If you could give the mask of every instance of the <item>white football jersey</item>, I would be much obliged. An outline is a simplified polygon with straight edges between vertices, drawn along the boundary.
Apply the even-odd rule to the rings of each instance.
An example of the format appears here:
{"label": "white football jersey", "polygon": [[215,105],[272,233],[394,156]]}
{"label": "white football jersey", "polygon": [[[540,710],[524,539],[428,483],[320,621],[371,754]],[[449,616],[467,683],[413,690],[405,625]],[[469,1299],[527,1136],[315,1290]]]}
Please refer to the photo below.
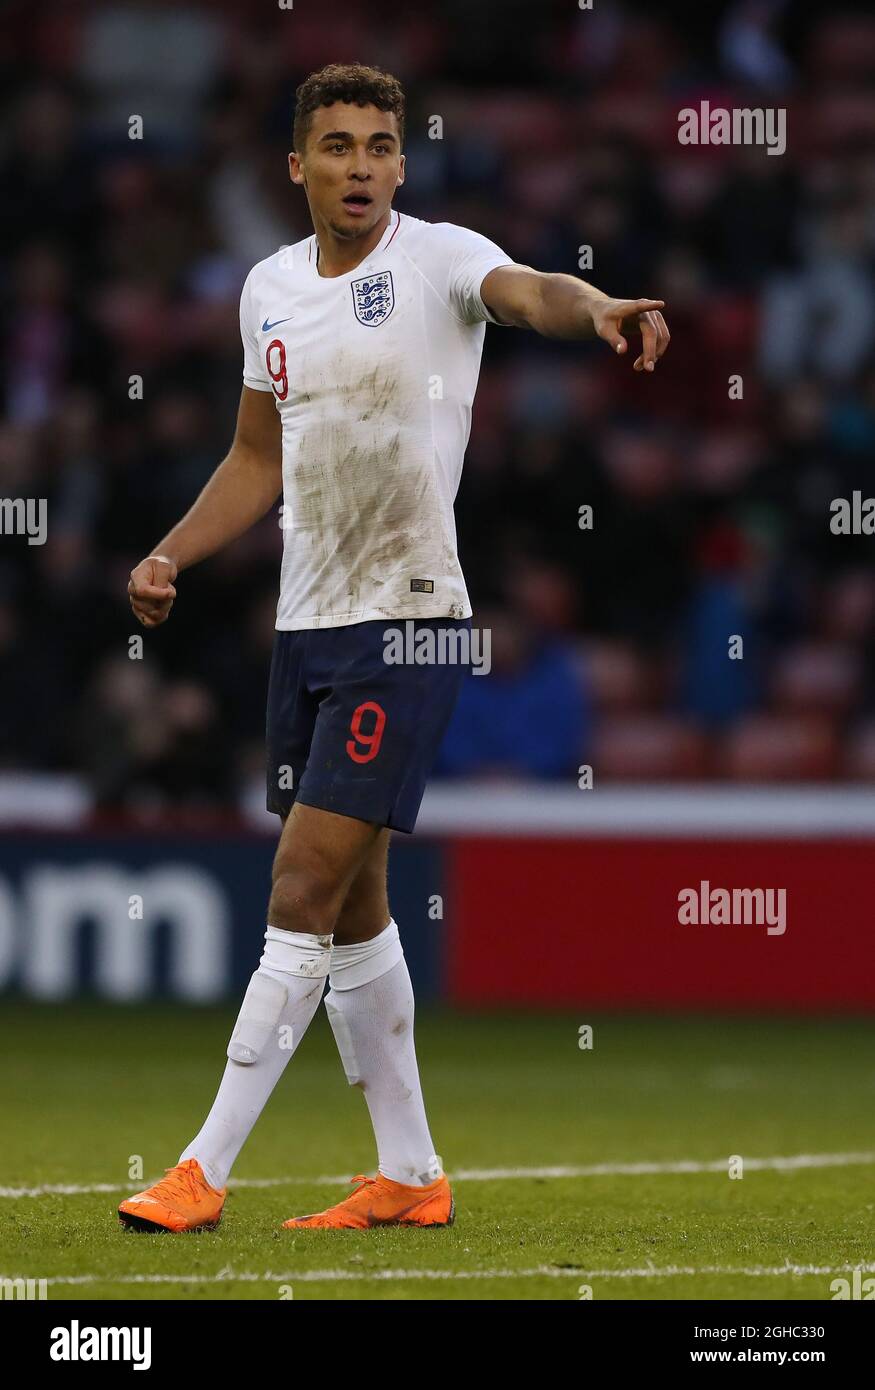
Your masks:
{"label": "white football jersey", "polygon": [[349,273],[327,279],[318,273],[315,234],[256,264],[243,287],[240,310],[245,385],[273,393],[282,424],[284,546],[276,627],[282,629],[334,627],[366,620],[471,616],[471,609],[458,557],[453,508],[469,434],[486,322],[496,322],[479,297],[482,280],[491,269],[513,262],[495,243],[472,231],[449,223],[433,224],[392,210],[385,234],[366,260]]}

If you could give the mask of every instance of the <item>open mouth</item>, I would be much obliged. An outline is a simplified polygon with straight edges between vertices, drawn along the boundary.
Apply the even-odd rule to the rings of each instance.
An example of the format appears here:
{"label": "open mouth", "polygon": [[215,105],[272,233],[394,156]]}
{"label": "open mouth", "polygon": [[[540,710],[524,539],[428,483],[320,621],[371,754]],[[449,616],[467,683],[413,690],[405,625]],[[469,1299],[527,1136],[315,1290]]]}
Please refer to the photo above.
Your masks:
{"label": "open mouth", "polygon": [[370,205],[372,201],[371,197],[364,193],[350,193],[345,196],[342,201],[346,207],[363,209]]}

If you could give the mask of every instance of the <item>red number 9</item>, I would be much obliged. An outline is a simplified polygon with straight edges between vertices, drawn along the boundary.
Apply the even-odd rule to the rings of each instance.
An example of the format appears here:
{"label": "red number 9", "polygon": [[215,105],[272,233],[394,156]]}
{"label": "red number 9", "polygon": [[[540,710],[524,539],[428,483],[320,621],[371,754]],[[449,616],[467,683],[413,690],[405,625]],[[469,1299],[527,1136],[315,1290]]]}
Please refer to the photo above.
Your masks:
{"label": "red number 9", "polygon": [[[373,701],[366,701],[357,707],[352,717],[350,731],[354,737],[346,742],[346,750],[351,759],[358,763],[366,763],[376,757],[379,751],[386,720],[385,712],[379,704]],[[375,722],[373,730],[370,734],[362,733],[361,728],[362,715],[366,712],[374,712]],[[363,745],[364,752],[357,747],[356,743]]]}
{"label": "red number 9", "polygon": [[[284,345],[281,340],[276,339],[271,341],[266,350],[266,361],[267,371],[273,382],[281,383],[282,389],[278,389],[276,384],[272,388],[279,400],[285,400],[288,394],[289,386],[286,368],[286,353]],[[276,373],[271,366],[271,353],[276,348],[279,353],[279,369]]]}

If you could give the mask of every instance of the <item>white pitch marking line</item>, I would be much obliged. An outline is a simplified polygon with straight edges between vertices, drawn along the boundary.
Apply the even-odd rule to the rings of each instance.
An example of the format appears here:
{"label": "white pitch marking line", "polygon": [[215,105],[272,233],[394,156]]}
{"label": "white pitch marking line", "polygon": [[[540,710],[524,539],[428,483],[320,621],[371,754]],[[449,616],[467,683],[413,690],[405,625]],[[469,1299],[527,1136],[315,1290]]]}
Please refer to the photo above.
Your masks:
{"label": "white pitch marking line", "polygon": [[[544,1265],[525,1269],[504,1268],[479,1270],[397,1269],[366,1271],[335,1269],[260,1273],[245,1271],[236,1272],[228,1268],[216,1274],[150,1274],[130,1275],[88,1274],[76,1276],[54,1276],[46,1278],[46,1284],[54,1286],[75,1286],[100,1284],[147,1285],[172,1284],[262,1283],[300,1283],[420,1280],[430,1281],[481,1280],[546,1277],[551,1278],[605,1279],[624,1278],[657,1278],[712,1275],[743,1275],[747,1277],[824,1276],[855,1272],[875,1273],[875,1263],[828,1265],[803,1265],[787,1262],[777,1266],[648,1266],[619,1269],[592,1269]],[[26,1275],[0,1275],[3,1280],[25,1279]]]}
{"label": "white pitch marking line", "polygon": [[[667,1163],[589,1163],[583,1166],[553,1166],[549,1168],[455,1168],[448,1176],[463,1183],[487,1183],[509,1179],[560,1177],[637,1177],[667,1173],[725,1173],[728,1160],[719,1158],[706,1163],[693,1159],[681,1159]],[[875,1151],[870,1154],[792,1154],[775,1158],[745,1158],[744,1165],[749,1172],[791,1172],[795,1169],[814,1168],[846,1168],[875,1162]],[[137,1180],[133,1179],[127,1183],[43,1183],[38,1187],[0,1187],[0,1197],[85,1197],[98,1193],[127,1193]],[[231,1177],[230,1187],[237,1187],[348,1186],[349,1173],[324,1174],[319,1177]]]}
{"label": "white pitch marking line", "polygon": [[[609,1163],[581,1166],[558,1166],[452,1170],[449,1175],[452,1181],[483,1181],[529,1179],[545,1179],[709,1173],[726,1173],[728,1158],[706,1162],[690,1160],[662,1162]],[[786,1171],[875,1164],[875,1152],[830,1154],[804,1154],[763,1158],[744,1158],[746,1171]],[[106,1194],[129,1191],[136,1180],[132,1180],[126,1184],[100,1183],[83,1185],[67,1184],[46,1184],[30,1187],[0,1187],[0,1198],[12,1199],[29,1197]],[[229,1179],[230,1188],[264,1189],[291,1185],[326,1186],[349,1185],[349,1174],[310,1177],[294,1176],[259,1179]]]}

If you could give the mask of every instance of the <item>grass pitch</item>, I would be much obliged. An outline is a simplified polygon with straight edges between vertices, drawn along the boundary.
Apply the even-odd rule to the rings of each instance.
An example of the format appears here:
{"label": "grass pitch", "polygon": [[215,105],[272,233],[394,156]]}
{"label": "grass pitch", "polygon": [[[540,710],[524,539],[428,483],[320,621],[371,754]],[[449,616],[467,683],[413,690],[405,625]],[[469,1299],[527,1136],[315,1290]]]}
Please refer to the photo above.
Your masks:
{"label": "grass pitch", "polygon": [[[122,1231],[115,1215],[116,1203],[173,1164],[212,1103],[236,1010],[114,1007],[102,1004],[53,1007],[5,1001],[1,1010],[0,1276],[47,1278],[49,1299],[402,1299],[571,1300],[590,1290],[593,1299],[831,1299],[831,1281],[875,1260],[875,1024],[869,1020],[608,1016],[594,1019],[594,1049],[579,1049],[577,1016],[471,1016],[422,1012],[417,1021],[418,1048],[432,1132],[454,1186],[458,1218],[448,1231],[284,1232],[282,1219],[326,1206],[351,1190],[339,1179],[375,1169],[375,1150],[363,1096],[347,1086],[324,1014],[319,1013],[237,1163],[222,1224],[213,1234],[146,1236]],[[733,1154],[745,1160],[742,1179],[727,1176]],[[134,1155],[142,1159],[144,1180],[127,1176]]]}

